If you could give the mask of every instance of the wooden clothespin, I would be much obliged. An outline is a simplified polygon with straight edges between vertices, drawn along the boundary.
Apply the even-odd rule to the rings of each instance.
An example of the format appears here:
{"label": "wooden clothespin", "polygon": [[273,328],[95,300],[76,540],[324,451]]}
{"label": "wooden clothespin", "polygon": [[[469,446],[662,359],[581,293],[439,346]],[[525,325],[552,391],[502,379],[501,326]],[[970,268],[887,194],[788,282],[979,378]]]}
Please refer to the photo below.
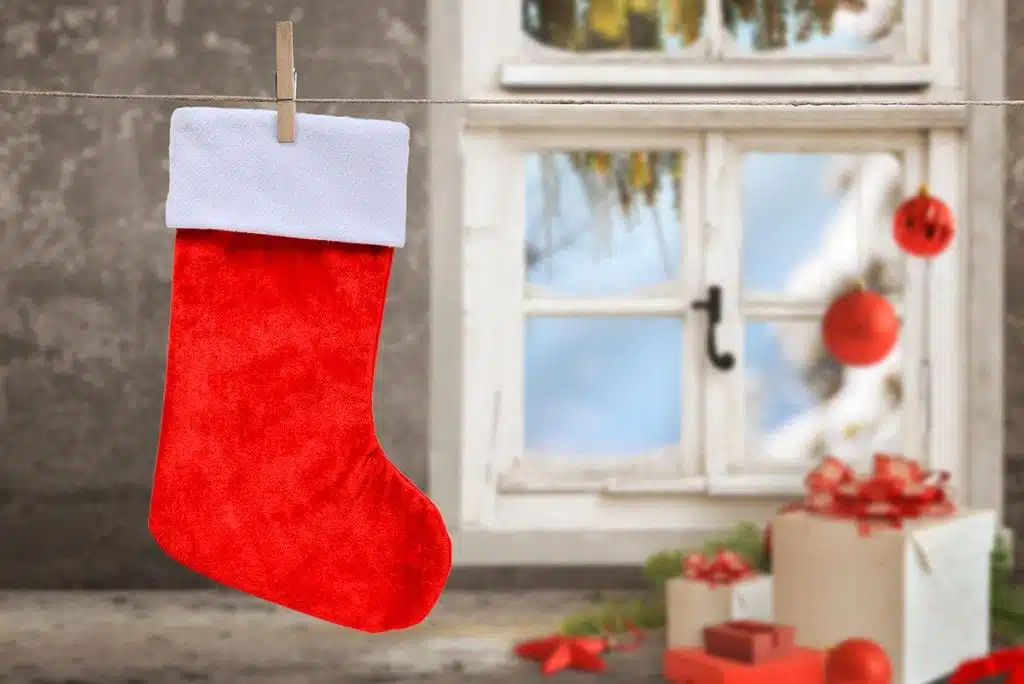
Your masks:
{"label": "wooden clothespin", "polygon": [[283,143],[291,143],[296,141],[296,121],[297,115],[296,100],[297,78],[294,61],[293,23],[289,20],[276,23],[276,98],[278,133],[278,142]]}

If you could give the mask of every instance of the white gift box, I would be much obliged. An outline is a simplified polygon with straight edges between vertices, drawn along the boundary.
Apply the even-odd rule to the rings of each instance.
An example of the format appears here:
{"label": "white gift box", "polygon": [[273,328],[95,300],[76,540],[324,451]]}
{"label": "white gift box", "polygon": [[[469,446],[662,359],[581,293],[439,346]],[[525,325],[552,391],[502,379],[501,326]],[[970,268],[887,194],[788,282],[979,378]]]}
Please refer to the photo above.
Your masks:
{"label": "white gift box", "polygon": [[712,586],[706,582],[680,577],[669,579],[665,586],[666,596],[667,648],[675,648],[703,646],[703,628],[732,620],[746,619],[768,621],[772,620],[772,576],[763,575],[729,584]]}
{"label": "white gift box", "polygon": [[874,640],[887,652],[893,664],[893,684],[925,684],[948,674],[966,659],[979,657],[989,652],[990,608],[990,567],[996,524],[993,511],[969,511],[943,517],[907,521],[902,529],[872,527],[866,537],[861,534],[856,521],[799,512],[780,515],[772,522],[775,621],[794,627],[799,645],[826,649],[846,639],[857,637]]}

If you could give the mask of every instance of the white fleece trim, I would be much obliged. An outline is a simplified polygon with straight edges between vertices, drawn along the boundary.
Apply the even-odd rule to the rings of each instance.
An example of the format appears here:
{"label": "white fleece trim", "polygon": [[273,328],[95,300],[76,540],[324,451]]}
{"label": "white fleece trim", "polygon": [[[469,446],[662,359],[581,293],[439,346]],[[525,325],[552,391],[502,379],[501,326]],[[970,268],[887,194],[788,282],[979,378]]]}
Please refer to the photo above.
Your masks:
{"label": "white fleece trim", "polygon": [[189,107],[175,110],[170,120],[169,191],[166,206],[166,224],[172,228],[201,228],[394,247],[404,246],[406,233],[406,195],[409,148],[409,128],[401,122],[306,114],[298,114],[296,142],[278,143],[276,131],[276,111]]}

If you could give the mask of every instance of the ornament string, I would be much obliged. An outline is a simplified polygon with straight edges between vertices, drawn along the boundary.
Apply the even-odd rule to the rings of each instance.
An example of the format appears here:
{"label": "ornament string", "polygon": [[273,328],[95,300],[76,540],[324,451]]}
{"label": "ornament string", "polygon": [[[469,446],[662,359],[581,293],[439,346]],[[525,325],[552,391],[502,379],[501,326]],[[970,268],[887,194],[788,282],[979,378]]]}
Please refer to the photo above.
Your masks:
{"label": "ornament string", "polygon": [[[996,108],[1024,106],[1024,100],[937,100],[915,99],[900,100],[884,99],[784,99],[762,98],[753,99],[719,98],[688,99],[675,101],[658,99],[578,98],[540,98],[297,98],[296,102],[302,104],[415,105],[529,105],[614,106],[749,107],[763,107],[767,105],[798,108],[825,107],[960,107]],[[250,95],[172,94],[122,93],[21,89],[0,89],[0,97],[39,97],[97,100],[159,101],[221,103],[275,103],[276,99],[270,96]]]}

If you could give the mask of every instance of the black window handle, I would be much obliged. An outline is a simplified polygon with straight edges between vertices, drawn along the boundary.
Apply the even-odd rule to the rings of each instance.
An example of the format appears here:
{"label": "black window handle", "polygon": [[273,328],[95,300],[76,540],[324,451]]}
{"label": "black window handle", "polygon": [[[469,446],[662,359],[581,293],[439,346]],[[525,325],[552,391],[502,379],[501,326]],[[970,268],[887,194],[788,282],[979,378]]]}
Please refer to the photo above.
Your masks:
{"label": "black window handle", "polygon": [[735,364],[735,358],[732,353],[719,351],[716,339],[716,327],[721,323],[722,315],[722,291],[720,286],[709,286],[707,299],[694,301],[691,306],[695,310],[707,312],[708,316],[706,346],[706,350],[710,363],[718,370],[727,371],[732,369]]}

